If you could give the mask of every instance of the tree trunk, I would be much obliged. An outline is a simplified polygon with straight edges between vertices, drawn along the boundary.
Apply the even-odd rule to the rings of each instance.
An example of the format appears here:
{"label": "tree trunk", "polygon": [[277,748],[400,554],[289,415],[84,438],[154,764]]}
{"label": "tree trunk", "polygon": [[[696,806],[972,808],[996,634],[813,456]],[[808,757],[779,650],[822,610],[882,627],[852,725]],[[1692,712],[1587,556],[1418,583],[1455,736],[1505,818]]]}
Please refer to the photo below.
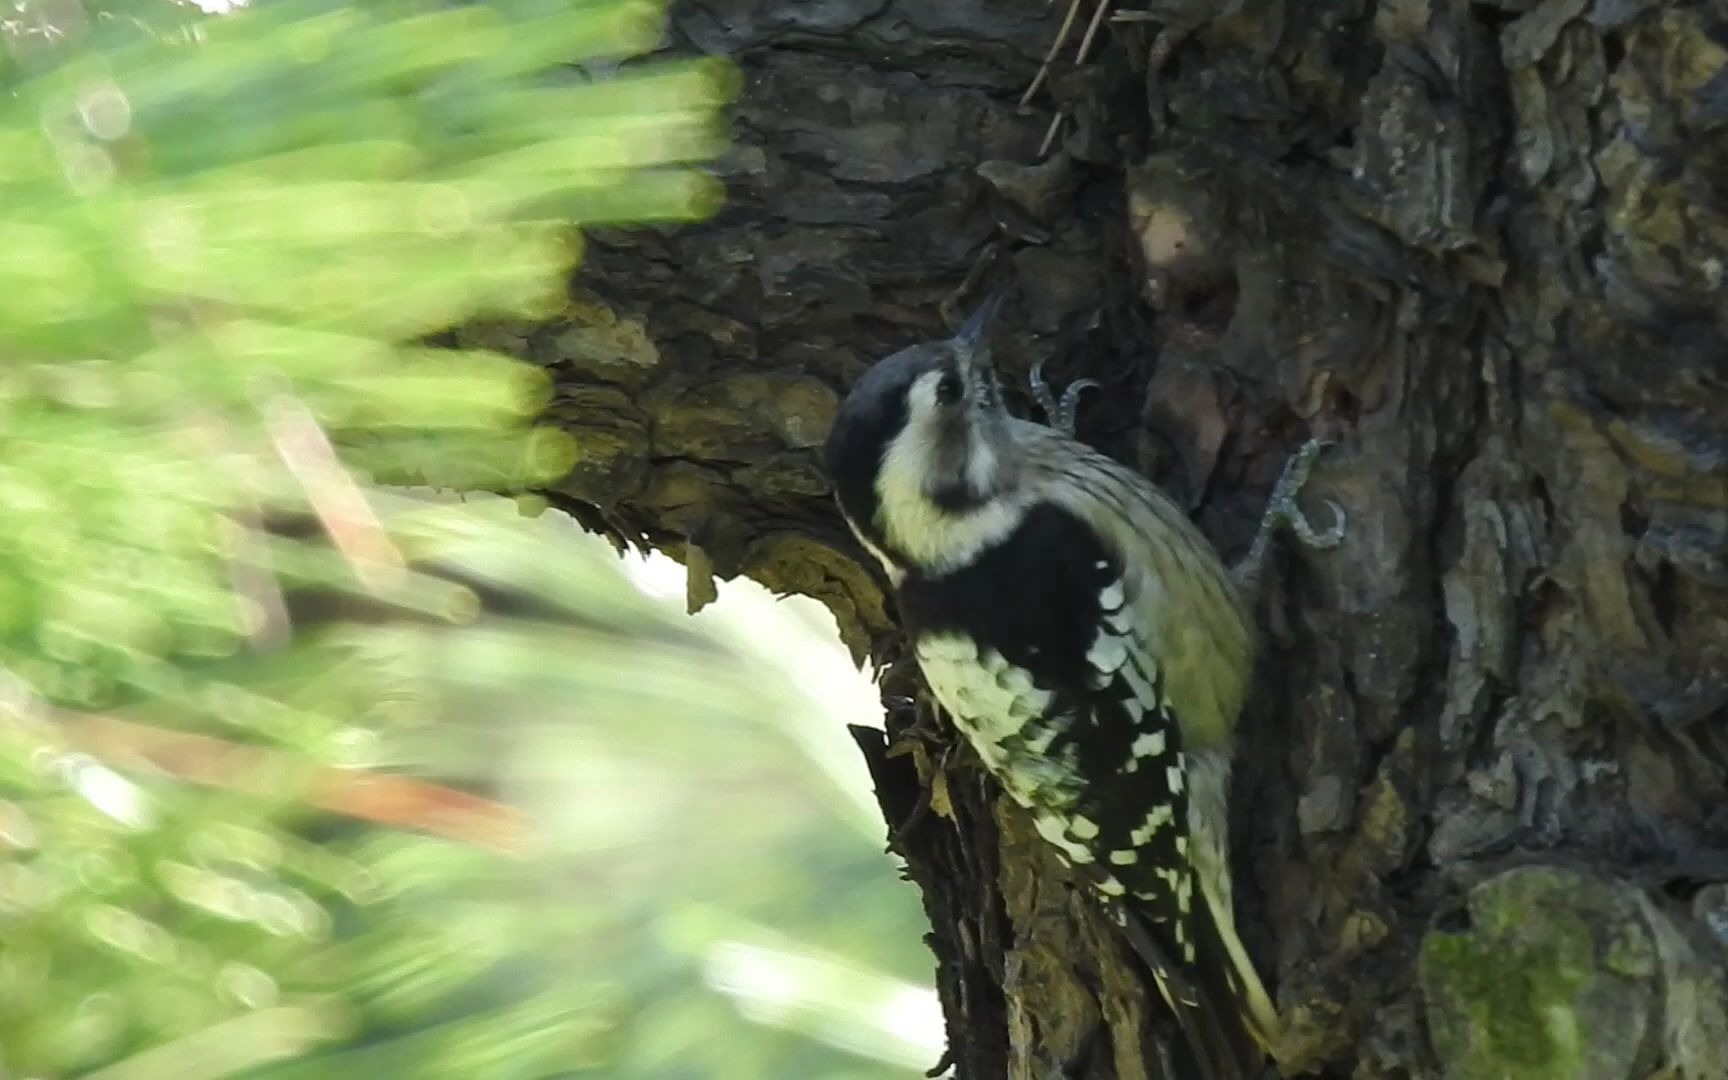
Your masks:
{"label": "tree trunk", "polygon": [[680,47],[734,57],[744,76],[720,215],[698,228],[593,234],[570,316],[551,326],[471,329],[466,337],[532,354],[556,374],[555,418],[578,436],[582,457],[553,499],[589,524],[684,556],[697,601],[712,572],[824,598],[853,649],[889,665],[892,750],[862,733],[893,839],[925,897],[958,1077],[1158,1077],[1169,1025],[1134,962],[945,724],[904,701],[917,694],[880,580],[832,510],[816,453],[843,389],[874,358],[946,331],[945,316],[998,283],[1018,286],[997,351],[1014,379],[1039,357],[1056,383],[1087,375],[1106,386],[1081,409],[1081,437],[1145,468],[1183,500],[1226,554],[1242,551],[1283,458],[1311,433],[1332,440],[1305,498],[1336,500],[1350,515],[1344,546],[1324,553],[1285,548],[1261,605],[1263,674],[1245,723],[1237,841],[1240,920],[1289,1024],[1286,1068],[1343,1077],[1728,1077],[1728,783],[1728,6],[1718,0],[1145,0],[1099,25],[1084,2],[1050,76],[1026,108],[1017,106],[1069,11],[1041,0],[690,0],[671,19]]}

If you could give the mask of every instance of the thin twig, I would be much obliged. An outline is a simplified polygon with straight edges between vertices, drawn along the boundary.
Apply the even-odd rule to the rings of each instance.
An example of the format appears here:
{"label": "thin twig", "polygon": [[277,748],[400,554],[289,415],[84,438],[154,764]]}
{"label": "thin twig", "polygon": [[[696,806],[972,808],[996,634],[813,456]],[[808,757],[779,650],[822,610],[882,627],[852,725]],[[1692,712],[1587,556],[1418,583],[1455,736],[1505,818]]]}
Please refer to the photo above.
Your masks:
{"label": "thin twig", "polygon": [[56,715],[55,734],[67,743],[115,769],[135,768],[142,762],[190,783],[236,791],[274,790],[287,777],[302,778],[306,802],[322,810],[394,828],[415,830],[507,854],[519,853],[529,844],[533,830],[526,815],[516,808],[441,784],[403,775],[319,765],[307,773],[304,765],[274,749],[234,742],[204,734],[167,729],[102,715],[62,713]]}
{"label": "thin twig", "polygon": [[[1076,67],[1085,63],[1097,38],[1098,32],[1111,8],[1111,0],[1099,0],[1083,36],[1075,60]],[[1033,83],[1022,98],[1022,105],[1026,104],[1047,74],[1052,60],[1068,35],[1079,6],[1079,0],[1075,0],[1068,13],[1057,39]],[[1048,152],[1054,143],[1065,114],[1059,111],[1048,127],[1036,156],[1041,158]]]}
{"label": "thin twig", "polygon": [[283,393],[265,403],[264,414],[268,431],[281,460],[301,486],[312,509],[341,555],[347,560],[361,582],[376,593],[386,592],[399,585],[404,571],[404,561],[360,489],[340,461],[330,440],[309,410],[296,399]]}
{"label": "thin twig", "polygon": [[1067,13],[1060,27],[1056,38],[1050,47],[1034,79],[1024,93],[1020,101],[1021,106],[1027,105],[1045,80],[1054,60],[1071,31],[1081,0],[1072,0]]}
{"label": "thin twig", "polygon": [[1066,118],[1065,114],[1058,112],[1053,118],[1048,128],[1037,152],[1036,157],[1041,158],[1047,153],[1054,142],[1062,121]]}
{"label": "thin twig", "polygon": [[1077,66],[1085,63],[1098,32],[1110,7],[1110,0],[1100,0],[1083,38],[1076,59]]}

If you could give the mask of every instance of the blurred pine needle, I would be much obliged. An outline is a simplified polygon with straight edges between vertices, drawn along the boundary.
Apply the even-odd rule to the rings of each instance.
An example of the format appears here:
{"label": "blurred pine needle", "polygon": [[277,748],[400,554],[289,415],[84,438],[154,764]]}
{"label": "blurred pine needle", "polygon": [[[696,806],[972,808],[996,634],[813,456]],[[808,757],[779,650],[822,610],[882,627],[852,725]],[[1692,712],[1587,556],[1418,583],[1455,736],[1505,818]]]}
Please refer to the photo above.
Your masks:
{"label": "blurred pine needle", "polygon": [[320,764],[309,769],[286,752],[247,745],[202,734],[161,729],[108,716],[58,714],[53,726],[68,746],[120,770],[135,769],[143,763],[179,780],[257,794],[294,777],[300,800],[317,809],[381,825],[415,830],[507,854],[521,853],[529,844],[531,825],[524,814],[515,808],[445,785],[412,777],[362,769],[342,769]]}
{"label": "blurred pine needle", "polygon": [[[0,20],[0,758],[0,1077],[426,1078],[890,1076],[928,1048],[921,1033],[884,1058],[881,1016],[847,1024],[848,986],[905,1001],[901,971],[922,972],[912,898],[895,886],[855,763],[818,748],[811,715],[832,707],[735,630],[648,600],[592,540],[490,498],[466,505],[423,489],[517,491],[557,482],[581,448],[535,420],[550,391],[545,372],[503,354],[429,347],[434,335],[483,320],[535,320],[562,309],[582,224],[693,220],[714,209],[719,187],[699,166],[720,152],[734,72],[717,62],[647,58],[661,39],[660,4],[629,0],[25,1]],[[707,958],[747,919],[782,926],[787,940],[751,955],[751,972],[793,971],[825,1005],[819,1026],[745,1028],[724,996],[698,991]]]}

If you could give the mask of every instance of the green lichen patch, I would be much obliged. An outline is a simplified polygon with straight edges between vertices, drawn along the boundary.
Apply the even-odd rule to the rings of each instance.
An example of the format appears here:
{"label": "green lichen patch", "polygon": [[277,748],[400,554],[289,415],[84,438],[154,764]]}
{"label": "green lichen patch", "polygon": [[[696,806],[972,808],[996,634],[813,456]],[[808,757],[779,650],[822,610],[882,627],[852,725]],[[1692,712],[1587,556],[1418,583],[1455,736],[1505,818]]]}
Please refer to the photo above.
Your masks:
{"label": "green lichen patch", "polygon": [[1446,1076],[1464,1080],[1534,1080],[1558,1077],[1606,1080],[1634,1075],[1656,993],[1654,944],[1640,916],[1615,887],[1565,869],[1528,866],[1505,873],[1478,885],[1469,896],[1470,930],[1462,932],[1430,931],[1422,945],[1420,975],[1432,1045]]}

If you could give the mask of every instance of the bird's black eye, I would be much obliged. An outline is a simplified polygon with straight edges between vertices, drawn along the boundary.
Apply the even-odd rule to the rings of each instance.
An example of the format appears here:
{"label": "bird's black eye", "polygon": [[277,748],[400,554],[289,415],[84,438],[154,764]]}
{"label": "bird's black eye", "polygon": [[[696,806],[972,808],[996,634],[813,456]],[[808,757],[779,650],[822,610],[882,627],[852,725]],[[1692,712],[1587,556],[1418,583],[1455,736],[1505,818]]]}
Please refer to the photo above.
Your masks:
{"label": "bird's black eye", "polygon": [[951,372],[943,374],[936,388],[936,399],[939,404],[948,405],[958,401],[961,395],[962,388],[960,380],[956,374]]}

